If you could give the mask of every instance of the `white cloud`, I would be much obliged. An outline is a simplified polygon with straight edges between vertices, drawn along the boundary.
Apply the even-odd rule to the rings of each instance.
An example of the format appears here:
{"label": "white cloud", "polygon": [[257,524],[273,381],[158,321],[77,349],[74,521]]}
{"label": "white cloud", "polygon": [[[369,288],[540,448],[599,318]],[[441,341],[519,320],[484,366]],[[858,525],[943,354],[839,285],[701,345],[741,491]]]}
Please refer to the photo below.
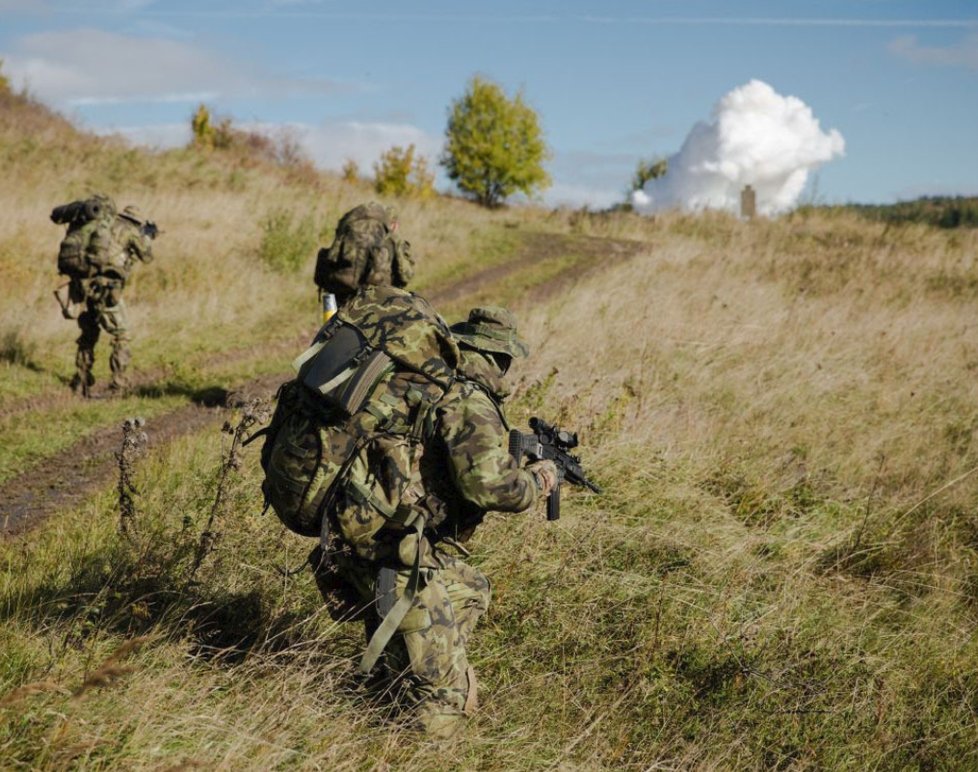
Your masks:
{"label": "white cloud", "polygon": [[758,212],[771,215],[794,206],[805,187],[809,174],[823,164],[844,154],[845,143],[841,134],[833,129],[824,133],[809,107],[796,97],[779,95],[765,82],[753,80],[725,95],[715,106],[711,123],[699,122],[690,131],[679,152],[668,159],[667,175],[647,183],[641,196],[633,196],[633,202],[639,209],[652,210],[680,207],[689,210],[712,208],[738,211],[740,192],[749,183],[756,191]]}
{"label": "white cloud", "polygon": [[888,46],[889,51],[895,55],[917,64],[962,67],[970,69],[978,69],[978,34],[970,34],[959,43],[944,47],[929,47],[920,45],[915,36],[905,36],[894,39]]}
{"label": "white cloud", "polygon": [[5,67],[15,85],[26,87],[39,98],[59,106],[73,106],[130,102],[191,102],[220,97],[249,96],[328,91],[335,85],[325,80],[300,81],[274,78],[254,71],[251,67],[220,57],[194,45],[161,38],[125,36],[94,29],[76,29],[34,34],[21,39],[6,58]]}

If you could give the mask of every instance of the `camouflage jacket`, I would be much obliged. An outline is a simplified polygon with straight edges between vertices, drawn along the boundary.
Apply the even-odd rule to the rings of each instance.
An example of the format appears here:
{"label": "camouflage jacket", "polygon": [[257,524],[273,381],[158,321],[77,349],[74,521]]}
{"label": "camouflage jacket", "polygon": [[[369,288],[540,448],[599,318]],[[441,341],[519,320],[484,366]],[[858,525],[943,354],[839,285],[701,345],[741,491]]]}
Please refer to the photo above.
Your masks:
{"label": "camouflage jacket", "polygon": [[137,224],[117,215],[107,227],[97,227],[91,235],[86,248],[87,259],[98,276],[118,280],[124,284],[128,278],[135,258],[146,264],[153,259],[150,238],[142,232]]}
{"label": "camouflage jacket", "polygon": [[[376,384],[366,404],[349,418],[327,427],[337,418],[326,407],[318,419],[315,410],[308,417],[310,427],[325,419],[326,435],[306,444],[306,419],[299,413],[294,427],[283,429],[282,448],[287,456],[309,443],[309,461],[315,471],[305,513],[290,525],[288,504],[277,506],[272,495],[273,506],[289,527],[309,535],[318,529],[314,517],[332,479],[339,485],[327,508],[331,528],[358,558],[374,561],[396,556],[408,564],[416,550],[406,541],[421,516],[430,540],[459,535],[479,521],[486,510],[521,511],[529,507],[539,494],[534,475],[520,469],[509,454],[507,427],[497,400],[504,391],[501,380],[481,355],[461,353],[447,326],[422,297],[390,286],[370,286],[343,304],[336,319],[357,328],[371,347],[382,349],[392,360],[395,367]],[[305,466],[300,458],[295,480],[303,479]],[[283,490],[304,487],[285,480]]]}
{"label": "camouflage jacket", "polygon": [[520,512],[529,508],[539,495],[539,488],[532,473],[520,468],[508,451],[508,427],[499,401],[507,394],[503,381],[482,355],[464,349],[460,369],[462,378],[453,385],[436,409],[435,434],[427,444],[420,463],[422,480],[427,494],[427,504],[439,535],[460,538],[480,522],[486,511]]}

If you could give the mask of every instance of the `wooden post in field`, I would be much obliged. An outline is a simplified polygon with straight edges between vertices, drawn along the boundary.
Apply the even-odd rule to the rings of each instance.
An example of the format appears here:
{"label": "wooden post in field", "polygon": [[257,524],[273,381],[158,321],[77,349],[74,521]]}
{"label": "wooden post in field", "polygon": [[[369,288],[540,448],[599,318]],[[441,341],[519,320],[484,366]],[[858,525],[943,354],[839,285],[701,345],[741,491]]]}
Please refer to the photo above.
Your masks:
{"label": "wooden post in field", "polygon": [[741,217],[747,219],[753,219],[756,215],[756,192],[749,183],[743,189],[741,193]]}

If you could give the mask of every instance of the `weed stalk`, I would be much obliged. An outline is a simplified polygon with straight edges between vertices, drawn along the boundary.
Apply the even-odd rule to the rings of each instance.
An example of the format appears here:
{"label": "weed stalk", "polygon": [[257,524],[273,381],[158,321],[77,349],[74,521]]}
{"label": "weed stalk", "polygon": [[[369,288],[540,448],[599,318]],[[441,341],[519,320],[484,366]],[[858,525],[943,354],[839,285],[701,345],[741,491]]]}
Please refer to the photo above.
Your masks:
{"label": "weed stalk", "polygon": [[122,425],[123,438],[120,450],[115,454],[119,470],[118,489],[119,521],[119,533],[131,540],[136,532],[137,512],[134,497],[139,496],[134,481],[136,460],[143,455],[148,443],[148,435],[143,429],[145,422],[142,417],[126,418]]}
{"label": "weed stalk", "polygon": [[205,559],[216,547],[220,537],[220,533],[217,527],[224,515],[232,471],[238,471],[241,467],[240,453],[243,444],[255,425],[266,423],[269,419],[269,412],[266,400],[258,397],[243,405],[241,416],[236,426],[227,420],[222,427],[222,432],[231,436],[231,442],[227,452],[222,455],[214,501],[211,507],[206,525],[201,534],[188,578],[193,578]]}

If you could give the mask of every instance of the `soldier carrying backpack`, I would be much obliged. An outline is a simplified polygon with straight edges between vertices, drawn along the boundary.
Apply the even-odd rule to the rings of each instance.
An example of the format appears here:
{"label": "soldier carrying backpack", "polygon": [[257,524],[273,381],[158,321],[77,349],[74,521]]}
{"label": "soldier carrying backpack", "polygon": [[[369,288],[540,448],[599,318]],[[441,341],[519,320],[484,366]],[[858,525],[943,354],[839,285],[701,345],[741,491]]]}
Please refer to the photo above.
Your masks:
{"label": "soldier carrying backpack", "polygon": [[[403,289],[414,270],[406,243],[399,240],[392,213],[376,203],[352,209],[340,220],[333,245],[320,251],[315,275],[317,286],[338,296],[339,309],[294,364],[299,376],[282,386],[262,451],[265,496],[282,521],[295,532],[320,539],[310,558],[320,590],[335,619],[363,619],[369,643],[360,664],[365,675],[380,663],[382,677],[402,680],[404,699],[418,725],[437,735],[451,735],[475,705],[475,680],[465,654],[465,642],[489,602],[489,583],[481,573],[444,550],[459,532],[452,524],[471,524],[475,510],[524,511],[553,486],[557,474],[551,462],[539,462],[534,469],[520,469],[508,452],[505,419],[485,391],[465,374],[464,356],[452,331],[424,299]],[[496,331],[511,344],[511,357],[522,353],[514,328]]]}
{"label": "soldier carrying backpack", "polygon": [[52,222],[67,225],[67,231],[59,246],[58,271],[70,281],[55,292],[65,318],[77,319],[81,334],[77,340],[76,371],[71,383],[72,390],[88,398],[93,384],[94,349],[103,329],[112,336],[112,350],[109,361],[112,374],[110,390],[120,392],[126,385],[125,371],[130,362],[128,323],[122,293],[135,259],[147,263],[152,260],[151,240],[159,233],[154,222],[143,220],[135,207],[128,206],[118,214],[114,202],[108,196],[97,194],[91,198],[72,202],[55,208],[51,214]]}

